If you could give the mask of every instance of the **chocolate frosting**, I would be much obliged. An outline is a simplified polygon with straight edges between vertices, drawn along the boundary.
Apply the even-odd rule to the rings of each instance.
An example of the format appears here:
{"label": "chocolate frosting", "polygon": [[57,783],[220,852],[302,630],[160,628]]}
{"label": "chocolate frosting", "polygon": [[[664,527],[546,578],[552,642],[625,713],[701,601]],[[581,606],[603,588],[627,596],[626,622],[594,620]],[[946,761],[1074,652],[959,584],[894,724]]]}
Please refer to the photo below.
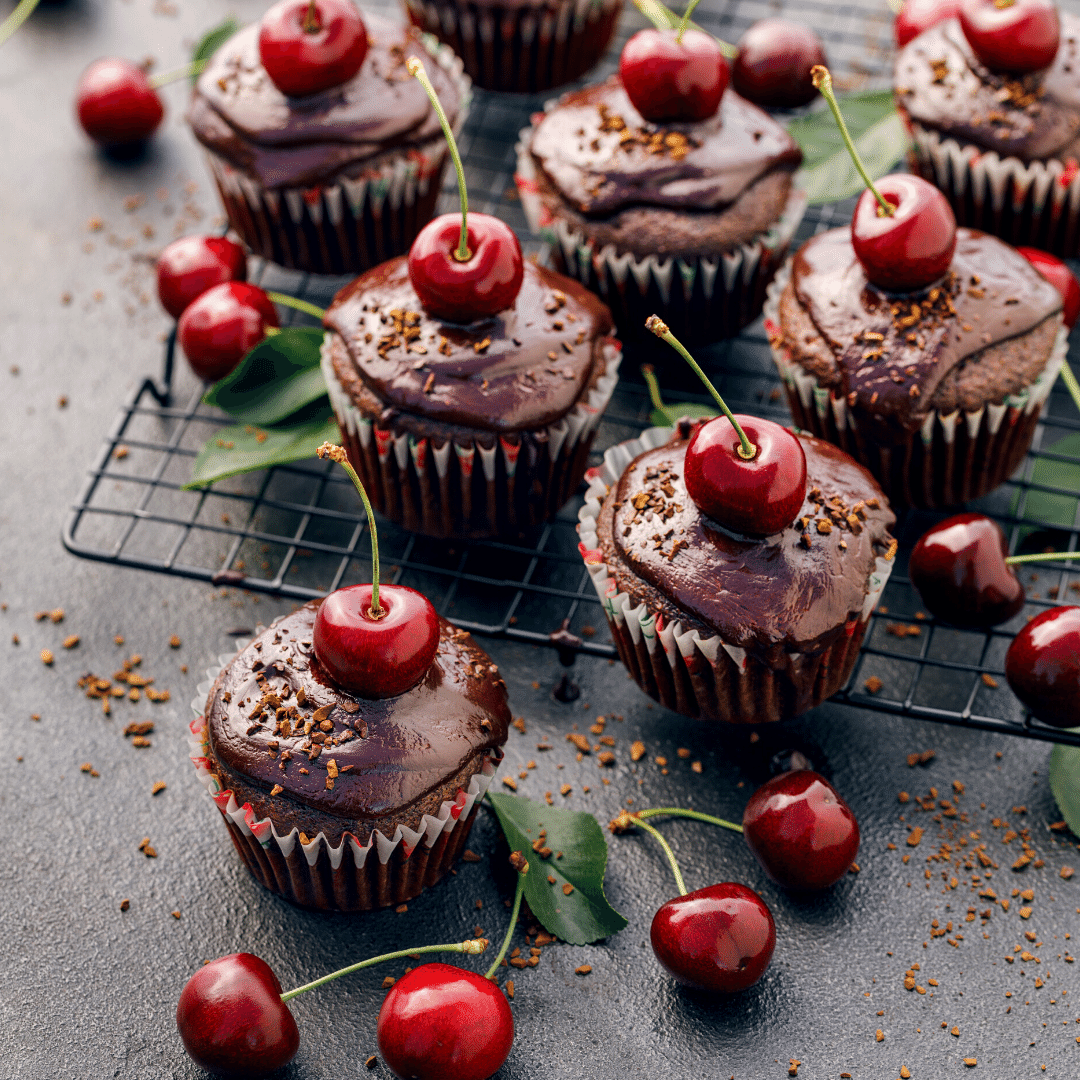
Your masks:
{"label": "chocolate frosting", "polygon": [[201,143],[269,188],[313,184],[341,173],[360,174],[363,164],[388,149],[411,150],[440,136],[440,124],[420,83],[406,72],[405,63],[410,56],[421,57],[452,124],[462,107],[457,86],[424,49],[417,32],[364,11],[370,46],[360,71],[345,84],[304,98],[289,98],[276,87],[259,62],[257,24],[239,31],[216,51],[196,84],[187,118]]}
{"label": "chocolate frosting", "polygon": [[705,121],[659,125],[646,122],[631,103],[617,75],[601,84],[569,93],[538,124],[531,141],[531,152],[565,199],[584,214],[607,215],[631,205],[700,210],[720,208],[731,203],[757,179],[777,166],[793,168],[801,162],[801,151],[784,129],[770,116],[728,89],[716,113]]}
{"label": "chocolate frosting", "polygon": [[898,104],[916,121],[958,139],[1023,161],[1076,156],[1080,123],[1080,19],[1061,10],[1061,39],[1057,54],[1050,68],[1022,76],[991,73],[975,56],[956,18],[938,24],[909,43],[898,55],[893,78]]}
{"label": "chocolate frosting", "polygon": [[510,432],[547,426],[568,413],[582,396],[597,365],[602,363],[603,339],[613,328],[609,311],[598,298],[576,282],[525,260],[523,286],[513,306],[493,317],[466,325],[446,323],[426,315],[409,278],[406,258],[389,261],[365,273],[339,293],[325,315],[324,324],[343,338],[352,363],[363,382],[388,408],[442,422],[497,432]]}
{"label": "chocolate frosting", "polygon": [[[470,636],[441,618],[438,654],[420,684],[398,697],[382,700],[357,698],[333,684],[316,659],[310,642],[319,601],[313,601],[275,623],[239,653],[215,684],[206,711],[211,748],[222,765],[268,789],[280,784],[283,796],[320,811],[360,822],[374,820],[415,803],[478,757],[505,744],[510,718],[505,684],[487,654],[472,643]],[[317,754],[311,736],[321,732],[318,720],[305,736],[304,732],[316,711],[329,706],[331,729]],[[287,734],[275,717],[280,713],[294,733]]]}
{"label": "chocolate frosting", "polygon": [[1061,295],[1014,249],[994,237],[967,228],[958,228],[955,254],[949,273],[931,289],[911,294],[888,294],[869,283],[852,246],[849,227],[824,232],[805,243],[794,256],[792,281],[797,297],[834,353],[848,404],[876,422],[875,433],[885,440],[890,430],[909,432],[921,426],[937,387],[947,374],[983,349],[1028,332],[1062,309]]}
{"label": "chocolate frosting", "polygon": [[896,549],[888,531],[896,520],[881,489],[868,472],[840,449],[808,435],[799,435],[807,459],[807,495],[798,519],[778,535],[756,540],[731,534],[701,512],[687,493],[682,476],[687,441],[679,439],[639,455],[623,473],[614,490],[611,542],[623,563],[675,605],[684,621],[702,624],[704,634],[717,634],[728,643],[745,649],[773,667],[782,662],[783,653],[817,651],[828,646],[849,620],[860,618],[876,559]]}

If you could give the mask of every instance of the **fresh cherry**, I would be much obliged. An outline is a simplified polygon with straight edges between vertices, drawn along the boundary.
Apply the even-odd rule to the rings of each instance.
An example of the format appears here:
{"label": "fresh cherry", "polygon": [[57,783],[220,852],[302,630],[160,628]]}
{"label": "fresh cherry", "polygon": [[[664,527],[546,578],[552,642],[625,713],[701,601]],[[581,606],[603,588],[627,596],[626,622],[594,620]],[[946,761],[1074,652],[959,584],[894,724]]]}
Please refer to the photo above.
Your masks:
{"label": "fresh cherry", "polygon": [[950,517],[928,530],[915,545],[909,560],[909,575],[925,606],[938,618],[957,626],[974,628],[998,625],[1016,615],[1024,607],[1025,595],[1023,585],[1006,559],[1008,552],[1007,539],[998,524],[981,513],[967,512]]}
{"label": "fresh cherry", "polygon": [[1080,315],[1080,283],[1066,264],[1060,259],[1046,252],[1031,247],[1020,247],[1016,250],[1025,257],[1039,273],[1061,293],[1063,300],[1063,320],[1066,327],[1071,330]]}
{"label": "fresh cherry", "polygon": [[1037,718],[1045,723],[1062,728],[1080,726],[1080,606],[1054,607],[1035,617],[1019,632],[1009,647],[1005,661],[1005,674],[1012,690]]}
{"label": "fresh cherry", "polygon": [[704,120],[715,114],[730,78],[730,68],[717,40],[703,31],[691,29],[683,30],[644,29],[636,33],[628,40],[621,53],[619,71],[623,86],[631,102],[644,119],[654,122]]}
{"label": "fresh cherry", "polygon": [[121,58],[106,58],[93,62],[81,75],[76,88],[76,105],[79,122],[88,136],[100,145],[110,148],[126,147],[145,141],[156,131],[164,115],[162,102],[143,68]]}
{"label": "fresh cherry", "polygon": [[821,40],[811,29],[798,23],[778,18],[766,18],[753,24],[738,42],[738,52],[732,67],[732,85],[741,96],[763,107],[792,108],[805,105],[819,93],[813,83],[811,71],[815,65],[824,65],[826,60]]}
{"label": "fresh cherry", "polygon": [[212,382],[222,379],[234,369],[246,353],[265,338],[267,327],[278,327],[277,312],[266,293],[255,286],[242,281],[229,281],[210,288],[191,303],[183,312],[178,322],[177,336],[191,367],[204,380]]}
{"label": "fresh cherry", "polygon": [[760,979],[770,962],[776,942],[775,925],[771,912],[760,896],[747,886],[730,881],[703,888],[669,900],[658,909],[651,925],[650,936],[653,950],[661,965],[679,982],[690,987],[717,992],[734,992],[746,989]]}
{"label": "fresh cherry", "polygon": [[894,23],[894,31],[897,47],[902,48],[916,37],[944,20],[957,17],[960,6],[960,0],[906,0]]}
{"label": "fresh cherry", "polygon": [[495,983],[473,972],[442,963],[429,963],[415,968],[395,983],[381,1005],[377,1023],[377,1042],[383,1059],[396,1076],[408,1080],[486,1080],[501,1068],[513,1044],[514,1026],[512,1014],[503,992]]}
{"label": "fresh cherry", "polygon": [[295,1056],[299,1043],[299,1033],[293,1016],[281,998],[282,988],[271,968],[261,959],[251,953],[239,953],[217,959],[203,966],[189,980],[181,993],[176,1014],[177,1028],[188,1054],[202,1068],[216,1075],[233,1078],[255,1078],[262,1077],[286,1064]]}
{"label": "fresh cherry", "polygon": [[768,781],[751,796],[743,814],[743,831],[747,844],[771,880],[785,888],[802,891],[829,888],[847,874],[859,848],[860,832],[855,816],[831,784],[817,773],[809,770],[784,772]]}
{"label": "fresh cherry", "polygon": [[258,40],[260,59],[271,80],[284,95],[303,97],[344,84],[358,72],[364,61],[369,45],[367,31],[358,9],[350,0],[281,0],[266,12],[261,21]]}
{"label": "fresh cherry", "polygon": [[214,236],[187,236],[174,241],[163,250],[157,261],[157,283],[159,299],[168,313],[178,319],[188,305],[213,286],[230,281],[245,281],[247,272],[246,256],[243,247],[224,237]]}
{"label": "fresh cherry", "polygon": [[992,71],[1024,73],[1045,69],[1053,62],[1058,50],[1060,39],[1060,20],[1054,0],[962,0],[959,12],[961,27],[976,56]]}

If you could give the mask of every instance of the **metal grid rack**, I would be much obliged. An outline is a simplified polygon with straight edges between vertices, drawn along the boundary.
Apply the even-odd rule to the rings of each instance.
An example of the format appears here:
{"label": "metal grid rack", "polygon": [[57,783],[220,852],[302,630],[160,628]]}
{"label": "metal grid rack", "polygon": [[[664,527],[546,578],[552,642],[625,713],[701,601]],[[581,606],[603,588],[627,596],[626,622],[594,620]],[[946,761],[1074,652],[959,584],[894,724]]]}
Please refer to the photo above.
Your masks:
{"label": "metal grid rack", "polygon": [[[370,577],[370,556],[362,510],[343,471],[316,460],[224,480],[203,491],[183,491],[196,452],[229,418],[201,404],[201,391],[182,364],[174,367],[170,338],[160,382],[147,378],[122,407],[65,525],[62,542],[77,556],[303,600]],[[1001,667],[1011,636],[1027,616],[1055,603],[1080,602],[1080,563],[1040,564],[1024,574],[1029,605],[1008,627],[976,632],[956,630],[925,616],[904,571],[911,545],[939,515],[911,511],[898,523],[899,564],[872,619],[859,662],[839,701],[877,711],[1079,745],[1080,736],[1031,721],[1005,685]],[[476,633],[547,645],[550,633],[564,624],[582,639],[581,652],[615,657],[601,607],[577,552],[577,497],[553,520],[520,543],[432,541],[382,522],[379,537],[385,577],[423,590],[447,618]],[[1080,421],[1067,394],[1057,389],[1048,402],[1031,453],[1014,479],[977,504],[1004,526],[1012,550],[1076,550],[1080,542]],[[473,206],[497,213],[517,229],[527,252],[537,252],[513,190],[513,139],[541,100],[479,94],[461,141]],[[732,408],[790,421],[759,320],[738,338],[705,350],[700,358]],[[870,2],[830,10],[823,34],[837,69],[852,85],[887,73],[889,24],[885,6]],[[596,439],[594,455],[648,426],[650,407],[632,352]],[[323,306],[342,283],[257,265],[252,279]],[[731,40],[764,11],[742,0],[719,13],[702,12],[694,17]],[[850,219],[851,202],[810,210],[795,242]],[[668,401],[706,400],[677,368],[664,374]],[[823,29],[820,9],[788,3],[785,13]],[[642,24],[633,12],[624,17],[622,38]],[[1048,463],[1054,463],[1067,486],[1047,481]],[[442,193],[446,210],[456,206],[456,193],[449,187]],[[613,48],[599,74],[612,69],[618,52]],[[285,321],[307,321],[290,310]]]}

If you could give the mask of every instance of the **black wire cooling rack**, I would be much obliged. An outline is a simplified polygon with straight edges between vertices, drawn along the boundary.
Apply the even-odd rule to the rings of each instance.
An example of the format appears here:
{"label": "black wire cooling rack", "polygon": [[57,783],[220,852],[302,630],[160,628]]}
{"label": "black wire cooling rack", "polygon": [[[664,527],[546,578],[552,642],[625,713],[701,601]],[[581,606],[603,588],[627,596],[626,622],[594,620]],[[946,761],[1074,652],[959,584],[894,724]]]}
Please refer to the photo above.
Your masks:
{"label": "black wire cooling rack", "polygon": [[[122,407],[65,525],[63,541],[68,550],[85,558],[303,600],[370,578],[370,554],[366,523],[345,473],[324,462],[311,461],[220,481],[204,491],[183,491],[199,447],[231,419],[200,403],[202,388],[174,363],[174,341],[168,340],[161,379],[146,379]],[[898,522],[899,561],[874,614],[856,670],[836,700],[882,712],[1078,745],[1080,735],[1052,729],[1027,716],[1004,681],[1003,662],[1008,643],[1025,618],[1057,603],[1080,603],[1080,563],[1038,564],[1023,573],[1029,603],[1011,624],[988,631],[958,631],[925,615],[906,575],[906,557],[918,536],[943,515],[912,511]],[[580,494],[553,520],[520,543],[435,541],[380,523],[383,575],[426,592],[443,615],[475,633],[546,645],[561,626],[578,636],[584,653],[615,658],[604,615],[578,552],[576,526]],[[1013,551],[1077,550],[1080,540],[1080,416],[1060,387],[1049,398],[1028,459],[1011,481],[975,505],[1001,522]],[[544,255],[528,232],[513,183],[514,140],[542,101],[478,93],[461,141],[473,207],[498,214],[516,228],[527,252]],[[810,4],[787,4],[782,13],[815,26],[825,39],[835,70],[853,88],[887,75],[891,18],[883,0],[826,9]],[[732,408],[790,421],[760,320],[736,339],[707,349],[701,359]],[[650,401],[631,352],[596,439],[593,456],[649,426]],[[343,281],[309,277],[254,263],[252,280],[324,307]],[[714,12],[698,10],[694,18],[731,41],[763,13],[747,0]],[[810,209],[795,242],[850,219],[852,202]],[[665,374],[668,401],[706,401],[682,372]],[[642,24],[634,12],[624,15],[622,39]],[[450,186],[443,193],[444,209],[456,206],[456,193]],[[618,52],[613,48],[599,73],[612,69]],[[302,324],[308,319],[289,310],[284,321]]]}

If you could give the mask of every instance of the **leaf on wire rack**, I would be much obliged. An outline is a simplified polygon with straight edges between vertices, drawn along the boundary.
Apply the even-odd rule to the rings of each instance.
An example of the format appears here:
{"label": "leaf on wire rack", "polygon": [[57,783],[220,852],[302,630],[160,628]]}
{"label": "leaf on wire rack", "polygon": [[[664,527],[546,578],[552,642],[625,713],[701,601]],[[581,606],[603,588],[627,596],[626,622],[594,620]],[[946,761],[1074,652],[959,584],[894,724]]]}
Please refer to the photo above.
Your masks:
{"label": "leaf on wire rack", "polygon": [[[1074,834],[1080,835],[1080,748],[1056,744],[1051,752],[1049,771],[1049,779],[1051,791],[1064,819]],[[1080,728],[1070,729],[1080,733]]]}
{"label": "leaf on wire rack", "polygon": [[[621,930],[627,925],[627,920],[612,908],[604,896],[603,883],[608,851],[603,831],[593,815],[548,806],[520,797],[489,792],[487,797],[494,809],[511,850],[520,850],[530,864],[524,880],[524,894],[531,911],[549,932],[570,943],[580,945],[591,943]],[[542,829],[547,830],[540,846],[542,850],[551,849],[546,858],[532,848]]]}
{"label": "leaf on wire rack", "polygon": [[[1032,470],[1031,483],[1078,493],[1076,495],[1060,494],[1028,489],[1022,519],[1040,527],[1073,529],[1080,500],[1080,433],[1069,435],[1042,450],[1078,459],[1074,462],[1060,461],[1041,456],[1037,457]],[[1021,492],[1017,489],[1012,508],[1013,515],[1018,510]]]}
{"label": "leaf on wire rack", "polygon": [[199,74],[206,63],[217,49],[227,40],[235,34],[239,28],[237,21],[230,15],[220,24],[206,33],[195,46],[192,55],[192,62],[198,66],[191,76],[192,83],[196,82]]}

